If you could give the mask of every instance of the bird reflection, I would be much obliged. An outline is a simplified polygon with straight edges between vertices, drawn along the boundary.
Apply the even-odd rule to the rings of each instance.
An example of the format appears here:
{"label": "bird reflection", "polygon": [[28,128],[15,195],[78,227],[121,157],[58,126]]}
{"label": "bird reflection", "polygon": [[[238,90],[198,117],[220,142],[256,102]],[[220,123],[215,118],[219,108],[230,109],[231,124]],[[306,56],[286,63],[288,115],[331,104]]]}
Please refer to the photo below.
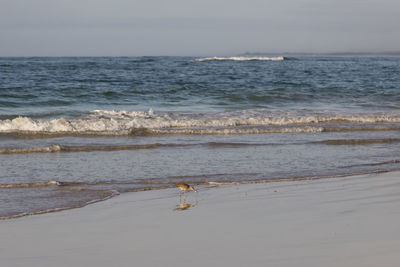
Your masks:
{"label": "bird reflection", "polygon": [[183,202],[185,203],[182,203],[178,204],[174,210],[175,211],[182,211],[187,210],[191,208],[196,206],[197,204],[197,202],[194,204]]}

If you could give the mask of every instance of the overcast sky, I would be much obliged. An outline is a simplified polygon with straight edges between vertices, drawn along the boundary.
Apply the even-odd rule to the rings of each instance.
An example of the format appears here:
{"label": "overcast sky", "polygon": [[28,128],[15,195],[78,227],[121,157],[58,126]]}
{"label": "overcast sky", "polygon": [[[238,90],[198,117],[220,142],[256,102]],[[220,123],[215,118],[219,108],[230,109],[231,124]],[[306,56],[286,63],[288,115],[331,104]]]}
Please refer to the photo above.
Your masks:
{"label": "overcast sky", "polygon": [[154,55],[174,55],[213,56],[234,55],[246,52],[333,52],[352,51],[400,51],[400,0],[203,0],[34,0],[0,0],[0,56],[131,56]]}

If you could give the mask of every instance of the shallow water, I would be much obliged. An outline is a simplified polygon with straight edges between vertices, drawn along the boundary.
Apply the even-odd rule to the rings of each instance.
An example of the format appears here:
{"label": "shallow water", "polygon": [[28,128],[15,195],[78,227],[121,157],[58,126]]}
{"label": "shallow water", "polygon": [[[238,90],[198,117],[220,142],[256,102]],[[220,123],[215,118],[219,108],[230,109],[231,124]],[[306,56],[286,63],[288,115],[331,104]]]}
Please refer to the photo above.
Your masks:
{"label": "shallow water", "polygon": [[400,169],[400,57],[369,57],[223,58],[141,57],[137,58],[0,58],[0,218],[7,218],[77,207],[125,192],[164,188],[182,181],[201,185],[209,182],[236,183],[307,179],[396,170]]}

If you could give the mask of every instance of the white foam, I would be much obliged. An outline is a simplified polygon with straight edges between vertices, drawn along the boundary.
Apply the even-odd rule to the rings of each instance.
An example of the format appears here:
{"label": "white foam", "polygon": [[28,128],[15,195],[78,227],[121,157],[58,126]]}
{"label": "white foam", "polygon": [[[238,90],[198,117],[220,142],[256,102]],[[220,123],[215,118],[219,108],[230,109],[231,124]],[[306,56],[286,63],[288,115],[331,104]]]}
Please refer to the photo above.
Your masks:
{"label": "white foam", "polygon": [[68,133],[89,134],[105,134],[126,135],[137,129],[144,129],[158,131],[162,129],[185,133],[181,129],[185,128],[187,132],[210,132],[216,131],[230,133],[249,131],[255,132],[260,130],[244,130],[243,127],[260,126],[291,126],[287,130],[279,129],[282,131],[295,132],[296,126],[300,132],[311,131],[320,131],[319,125],[307,130],[304,126],[312,126],[319,123],[333,123],[337,124],[356,123],[364,124],[371,123],[400,123],[400,112],[394,113],[385,113],[381,112],[371,113],[362,113],[338,111],[310,110],[280,110],[254,109],[247,110],[213,113],[156,113],[152,111],[130,111],[96,110],[83,118],[69,120],[62,118],[46,120],[42,119],[36,120],[26,117],[19,117],[14,119],[0,120],[0,132]]}
{"label": "white foam", "polygon": [[280,61],[284,60],[284,57],[283,56],[273,57],[250,57],[239,56],[235,57],[215,57],[199,58],[194,60],[199,62],[206,61],[255,61],[253,60],[262,61]]}
{"label": "white foam", "polygon": [[306,127],[274,128],[219,128],[221,129],[215,128],[207,128],[193,129],[189,128],[179,129],[173,128],[175,129],[154,129],[149,132],[157,134],[182,134],[205,135],[222,135],[245,134],[256,134],[279,133],[315,133],[322,132],[326,129],[322,127],[316,127],[304,126]]}

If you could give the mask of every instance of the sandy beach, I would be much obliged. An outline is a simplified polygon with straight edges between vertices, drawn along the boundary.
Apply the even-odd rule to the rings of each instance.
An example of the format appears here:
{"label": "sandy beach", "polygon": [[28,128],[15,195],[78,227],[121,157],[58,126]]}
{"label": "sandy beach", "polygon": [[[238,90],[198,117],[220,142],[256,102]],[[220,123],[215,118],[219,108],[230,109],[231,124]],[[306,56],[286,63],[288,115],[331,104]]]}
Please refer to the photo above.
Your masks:
{"label": "sandy beach", "polygon": [[306,181],[209,187],[199,187],[199,193],[188,193],[185,202],[192,205],[178,205],[185,198],[180,199],[177,189],[158,190],[134,193],[127,193],[106,201],[67,211],[0,221],[0,266],[186,266],[377,266],[398,266],[400,259],[400,194],[400,172]]}

